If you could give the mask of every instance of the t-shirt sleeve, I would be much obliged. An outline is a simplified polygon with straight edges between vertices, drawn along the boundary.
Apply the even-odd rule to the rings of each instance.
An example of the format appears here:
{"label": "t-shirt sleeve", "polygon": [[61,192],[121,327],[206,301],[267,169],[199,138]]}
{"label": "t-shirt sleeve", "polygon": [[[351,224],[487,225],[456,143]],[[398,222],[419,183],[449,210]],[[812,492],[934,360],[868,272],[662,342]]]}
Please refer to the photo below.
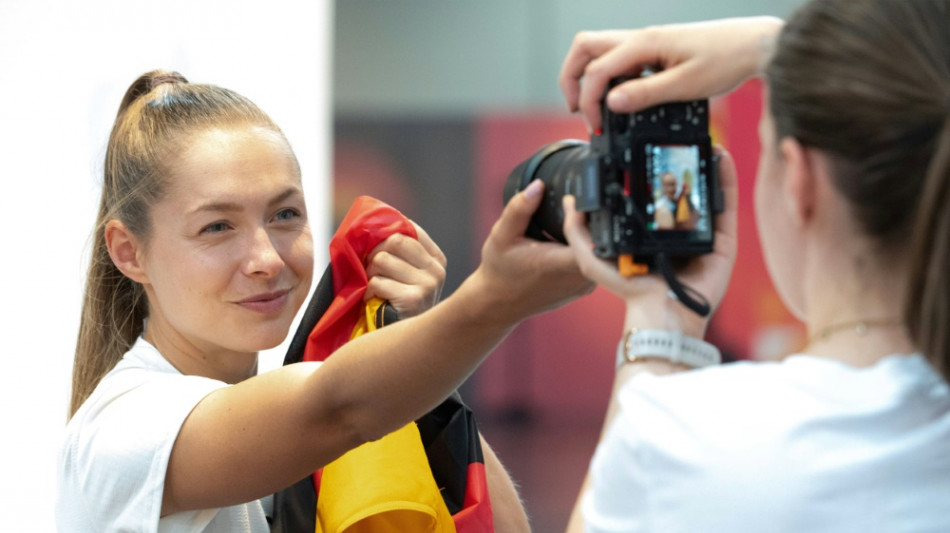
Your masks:
{"label": "t-shirt sleeve", "polygon": [[[183,422],[198,403],[211,392],[227,385],[222,382],[202,377],[167,374],[158,375],[142,372],[140,377],[136,373],[118,380],[97,397],[84,416],[81,426],[68,436],[64,452],[65,485],[60,495],[82,508],[92,530],[152,532],[168,531],[165,520],[160,528],[159,521],[166,473],[171,451]],[[201,531],[213,518],[216,511],[201,511],[176,515],[173,531]]]}
{"label": "t-shirt sleeve", "polygon": [[623,385],[618,393],[618,411],[598,445],[590,465],[589,486],[581,500],[581,508],[586,533],[599,533],[659,531],[665,530],[655,516],[655,493],[670,472],[664,471],[663,462],[657,460],[663,456],[662,449],[656,449],[657,442],[666,443],[680,430],[670,420],[664,392],[670,385],[669,377],[659,377],[648,374],[639,374]]}
{"label": "t-shirt sleeve", "polygon": [[634,426],[620,412],[614,420],[599,444],[590,465],[589,487],[580,500],[585,533],[639,532],[648,530],[646,522],[649,518],[646,507],[647,487],[646,473],[639,464],[638,441]]}

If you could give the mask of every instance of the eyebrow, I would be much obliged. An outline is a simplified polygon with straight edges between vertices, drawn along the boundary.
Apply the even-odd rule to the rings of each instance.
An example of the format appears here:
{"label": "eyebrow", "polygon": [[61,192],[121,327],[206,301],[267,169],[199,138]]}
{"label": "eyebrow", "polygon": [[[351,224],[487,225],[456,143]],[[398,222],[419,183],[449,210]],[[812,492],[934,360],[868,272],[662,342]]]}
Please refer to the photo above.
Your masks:
{"label": "eyebrow", "polygon": [[[193,214],[203,212],[239,212],[244,210],[243,205],[235,202],[223,201],[213,201],[199,205],[188,213]],[[302,194],[301,190],[297,187],[290,186],[268,202],[268,206],[272,206],[283,202],[292,196]]]}

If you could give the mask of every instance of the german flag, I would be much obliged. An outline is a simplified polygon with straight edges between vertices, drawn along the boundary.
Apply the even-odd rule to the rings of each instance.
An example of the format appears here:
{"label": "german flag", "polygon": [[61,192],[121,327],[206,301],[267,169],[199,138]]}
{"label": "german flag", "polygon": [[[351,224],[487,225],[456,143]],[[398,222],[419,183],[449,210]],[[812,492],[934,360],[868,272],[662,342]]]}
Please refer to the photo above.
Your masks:
{"label": "german flag", "polygon": [[[474,416],[456,392],[428,414],[379,440],[352,450],[317,472],[275,495],[271,532],[360,533],[367,532],[427,532],[490,533],[494,531],[481,445]],[[372,249],[396,232],[417,238],[411,222],[393,208],[371,197],[361,196],[354,203],[330,242],[330,263],[317,286],[285,357],[284,365],[305,361],[323,361],[349,340],[399,319],[393,308],[381,300],[362,301],[368,283],[364,264]]]}

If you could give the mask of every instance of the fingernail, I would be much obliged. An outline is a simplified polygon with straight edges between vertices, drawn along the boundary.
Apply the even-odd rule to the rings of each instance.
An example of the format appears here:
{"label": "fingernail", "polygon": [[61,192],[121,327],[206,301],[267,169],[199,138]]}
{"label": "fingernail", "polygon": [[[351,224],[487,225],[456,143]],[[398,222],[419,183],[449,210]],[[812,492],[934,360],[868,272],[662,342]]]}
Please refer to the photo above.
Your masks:
{"label": "fingernail", "polygon": [[531,182],[525,190],[525,196],[529,199],[533,199],[540,195],[542,188],[542,182],[536,179],[531,181]]}
{"label": "fingernail", "polygon": [[594,134],[594,130],[591,126],[585,116],[584,121],[584,125],[586,129],[589,136]]}
{"label": "fingernail", "polygon": [[629,100],[626,94],[619,92],[610,92],[607,97],[607,103],[610,108],[626,108],[629,103]]}

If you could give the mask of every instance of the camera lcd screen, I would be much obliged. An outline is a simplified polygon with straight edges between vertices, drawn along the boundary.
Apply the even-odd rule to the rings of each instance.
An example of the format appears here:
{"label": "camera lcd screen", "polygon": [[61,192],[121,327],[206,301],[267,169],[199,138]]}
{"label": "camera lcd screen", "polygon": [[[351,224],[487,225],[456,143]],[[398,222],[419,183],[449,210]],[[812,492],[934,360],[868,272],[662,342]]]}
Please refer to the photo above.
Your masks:
{"label": "camera lcd screen", "polygon": [[660,144],[645,144],[647,186],[652,201],[646,205],[648,229],[659,232],[677,231],[706,232],[710,229],[705,161],[698,145]]}

